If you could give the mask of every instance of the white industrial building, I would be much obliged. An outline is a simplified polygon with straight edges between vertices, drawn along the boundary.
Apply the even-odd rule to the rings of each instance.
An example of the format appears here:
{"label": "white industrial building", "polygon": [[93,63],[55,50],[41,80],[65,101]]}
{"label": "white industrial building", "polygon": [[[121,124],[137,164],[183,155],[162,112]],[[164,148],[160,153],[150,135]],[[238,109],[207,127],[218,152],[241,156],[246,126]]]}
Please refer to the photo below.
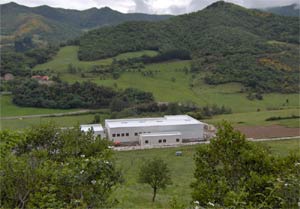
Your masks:
{"label": "white industrial building", "polygon": [[105,120],[105,128],[102,127],[101,124],[95,124],[81,125],[80,127],[82,131],[87,132],[93,130],[95,135],[99,135],[102,138],[106,138],[116,143],[129,144],[138,144],[142,146],[151,146],[162,145],[179,144],[185,141],[196,141],[205,140],[206,134],[204,133],[207,128],[207,124],[201,122],[187,115],[176,115],[172,116],[168,116],[153,118],[143,118],[121,119],[111,119]]}
{"label": "white industrial building", "polygon": [[105,120],[105,127],[106,135],[108,139],[114,142],[129,143],[138,143],[143,146],[148,145],[156,145],[171,144],[182,143],[183,140],[194,141],[204,140],[204,128],[205,124],[187,115],[176,115],[174,116],[167,116],[155,118],[143,118],[125,119],[121,119]]}

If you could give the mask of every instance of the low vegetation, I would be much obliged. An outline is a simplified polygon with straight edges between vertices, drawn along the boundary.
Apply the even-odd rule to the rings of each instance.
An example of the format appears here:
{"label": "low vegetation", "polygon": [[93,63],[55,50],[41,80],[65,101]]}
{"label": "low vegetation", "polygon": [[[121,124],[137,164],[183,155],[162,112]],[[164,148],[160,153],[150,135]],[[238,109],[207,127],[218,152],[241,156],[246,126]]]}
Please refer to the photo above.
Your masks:
{"label": "low vegetation", "polygon": [[296,119],[300,118],[300,116],[298,115],[292,115],[290,116],[283,117],[277,116],[275,116],[267,118],[266,121],[272,121],[283,120],[292,119]]}

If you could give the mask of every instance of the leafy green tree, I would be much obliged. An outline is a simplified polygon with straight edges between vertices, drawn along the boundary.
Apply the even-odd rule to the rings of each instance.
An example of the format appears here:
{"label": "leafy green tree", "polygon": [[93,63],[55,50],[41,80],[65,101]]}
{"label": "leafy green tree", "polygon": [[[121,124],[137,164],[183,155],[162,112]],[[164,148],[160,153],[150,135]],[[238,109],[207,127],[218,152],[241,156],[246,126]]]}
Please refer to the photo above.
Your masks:
{"label": "leafy green tree", "polygon": [[158,158],[154,158],[153,160],[150,160],[146,162],[145,163],[140,169],[139,176],[139,182],[142,183],[148,184],[152,187],[153,191],[153,195],[152,202],[154,202],[158,190],[167,188],[166,187],[166,186],[172,184],[170,173],[170,170],[169,170],[167,165],[163,160]]}
{"label": "leafy green tree", "polygon": [[11,150],[1,160],[0,169],[1,203],[0,207],[7,208],[98,208],[111,207],[116,201],[110,196],[113,190],[122,180],[121,174],[116,168],[112,156],[112,151],[108,148],[110,143],[106,140],[94,136],[92,132],[86,133],[82,133],[79,127],[72,129],[62,130],[58,128],[53,124],[45,124],[27,130],[21,134],[20,138]]}
{"label": "leafy green tree", "polygon": [[95,114],[94,119],[93,123],[94,122],[95,123],[100,123],[101,120],[100,115],[101,114]]}
{"label": "leafy green tree", "polygon": [[174,115],[179,114],[180,112],[180,108],[178,104],[179,103],[169,103],[168,105],[167,114]]}
{"label": "leafy green tree", "polygon": [[[227,122],[223,122],[219,127],[217,135],[208,146],[200,146],[195,156],[196,168],[194,175],[196,179],[192,184],[193,191],[192,196],[194,200],[199,202],[202,207],[211,207],[211,205],[228,208],[293,208],[298,204],[294,193],[282,192],[287,190],[296,192],[297,182],[299,182],[299,176],[297,176],[300,168],[296,166],[300,161],[300,154],[291,156],[282,160],[272,157],[268,150],[260,145],[246,141],[245,136],[238,131],[235,131],[231,125]],[[288,187],[283,185],[289,185]]]}

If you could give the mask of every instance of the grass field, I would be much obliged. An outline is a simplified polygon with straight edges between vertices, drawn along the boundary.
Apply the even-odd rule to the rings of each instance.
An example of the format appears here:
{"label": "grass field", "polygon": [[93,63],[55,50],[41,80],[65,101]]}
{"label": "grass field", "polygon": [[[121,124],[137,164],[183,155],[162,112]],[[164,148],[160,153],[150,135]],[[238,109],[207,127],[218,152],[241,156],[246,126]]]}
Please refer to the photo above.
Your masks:
{"label": "grass field", "polygon": [[77,111],[79,109],[67,109],[69,110],[61,109],[56,109],[40,108],[20,107],[12,103],[12,97],[9,95],[1,95],[0,97],[0,101],[1,117],[14,116],[36,115],[43,114],[62,113]]}
{"label": "grass field", "polygon": [[[157,149],[121,152],[117,152],[116,155],[117,164],[122,170],[124,174],[125,182],[114,194],[120,202],[117,206],[119,208],[168,208],[170,199],[174,197],[183,203],[188,204],[191,200],[190,194],[191,192],[190,185],[193,180],[194,164],[193,157],[196,151],[197,146],[187,146],[185,147],[175,148]],[[140,166],[146,159],[150,159],[156,157],[161,157],[167,162],[171,172],[173,182],[174,183],[165,190],[158,191],[157,199],[154,204],[151,203],[152,191],[149,186],[137,183],[137,179]],[[257,142],[264,146],[269,147],[272,153],[277,156],[286,156],[289,151],[295,150],[300,148],[300,139],[295,139],[291,140],[262,142]],[[183,156],[179,157],[174,156],[177,150],[181,150],[183,152]],[[200,146],[207,146],[205,145],[197,145]]]}
{"label": "grass field", "polygon": [[[299,108],[299,94],[278,94],[274,93],[270,94],[265,94],[263,100],[255,100],[251,101],[246,98],[247,94],[239,92],[241,88],[241,84],[233,83],[213,86],[205,84],[201,79],[197,79],[193,82],[195,87],[190,87],[191,80],[191,76],[186,74],[182,71],[177,70],[189,66],[190,62],[188,61],[173,61],[163,63],[147,65],[143,71],[154,71],[154,77],[143,76],[141,72],[124,72],[118,80],[109,79],[103,80],[96,76],[81,78],[79,74],[64,74],[60,77],[66,81],[70,82],[81,81],[90,81],[102,85],[120,88],[122,89],[130,87],[136,88],[154,93],[155,100],[165,102],[192,102],[201,105],[211,105],[216,104],[220,106],[223,105],[232,108],[233,112],[252,112],[257,111],[257,109],[263,110],[275,108]],[[287,99],[289,102],[285,103]]]}
{"label": "grass field", "polygon": [[[96,61],[82,61],[78,60],[77,53],[80,47],[76,46],[65,46],[67,47],[62,47],[54,58],[50,61],[46,63],[39,65],[35,66],[33,70],[44,70],[48,69],[52,70],[56,72],[66,72],[67,69],[69,64],[71,64],[74,66],[79,67],[85,70],[90,68],[95,65],[106,65],[111,64],[113,58],[109,58]],[[119,55],[114,58],[119,59],[124,59],[136,57],[141,57],[139,56],[146,55],[153,56],[157,54],[157,51],[145,50],[144,51],[134,52],[124,53]]]}
{"label": "grass field", "polygon": [[270,121],[266,121],[267,118],[274,117],[285,117],[293,115],[299,116],[300,114],[300,109],[286,109],[282,110],[266,111],[259,112],[255,112],[237,113],[233,114],[223,115],[216,116],[211,119],[207,120],[204,121],[211,124],[216,124],[221,122],[222,120],[226,120],[230,122],[234,125],[241,125],[258,126],[263,125],[261,126],[274,125],[281,125],[289,127],[300,127],[299,120],[300,119],[290,119],[282,120]]}
{"label": "grass field", "polygon": [[[22,129],[31,127],[31,126],[40,124],[48,122],[53,122],[62,127],[70,127],[83,124],[89,124],[93,122],[94,118],[94,114],[88,114],[84,115],[69,116],[57,117],[49,117],[29,118],[25,118],[6,120],[1,119],[0,124],[0,130],[7,129]],[[101,121],[103,124],[104,119],[110,117],[106,114],[100,114]]]}

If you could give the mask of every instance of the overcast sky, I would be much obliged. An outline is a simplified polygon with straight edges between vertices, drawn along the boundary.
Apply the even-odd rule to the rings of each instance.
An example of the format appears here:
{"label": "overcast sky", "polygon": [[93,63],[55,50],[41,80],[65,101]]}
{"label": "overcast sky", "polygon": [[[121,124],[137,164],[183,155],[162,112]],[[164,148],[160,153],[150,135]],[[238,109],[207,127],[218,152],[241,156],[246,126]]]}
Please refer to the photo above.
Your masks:
{"label": "overcast sky", "polygon": [[[14,2],[24,5],[31,6],[48,5],[54,7],[68,8],[82,10],[94,7],[98,8],[107,6],[111,8],[125,13],[132,12],[150,13],[157,14],[179,14],[196,11],[201,9],[218,0],[14,0]],[[225,0],[248,8],[261,8],[278,6],[289,5],[295,3],[299,4],[299,0]],[[0,0],[0,4],[6,3],[12,0]]]}

